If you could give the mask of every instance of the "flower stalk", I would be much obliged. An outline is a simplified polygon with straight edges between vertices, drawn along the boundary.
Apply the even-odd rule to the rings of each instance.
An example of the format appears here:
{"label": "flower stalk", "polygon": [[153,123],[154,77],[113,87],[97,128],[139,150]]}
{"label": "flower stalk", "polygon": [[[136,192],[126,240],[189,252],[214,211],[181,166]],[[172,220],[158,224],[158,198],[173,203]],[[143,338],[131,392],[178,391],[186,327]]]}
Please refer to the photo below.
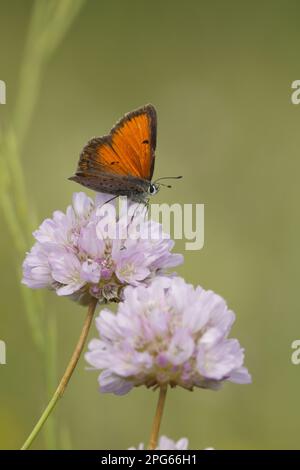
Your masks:
{"label": "flower stalk", "polygon": [[78,362],[86,341],[87,336],[90,329],[94,314],[97,303],[97,299],[93,298],[90,303],[88,308],[88,312],[78,341],[75,348],[70,361],[60,382],[53,396],[45,409],[36,425],[23,445],[21,450],[25,450],[29,449],[29,448],[47,420],[59,400],[63,395],[70,379],[75,369]]}
{"label": "flower stalk", "polygon": [[157,446],[159,433],[164,409],[167,391],[167,385],[161,385],[160,388],[158,401],[156,411],[153,422],[150,439],[148,447],[149,450],[154,450]]}

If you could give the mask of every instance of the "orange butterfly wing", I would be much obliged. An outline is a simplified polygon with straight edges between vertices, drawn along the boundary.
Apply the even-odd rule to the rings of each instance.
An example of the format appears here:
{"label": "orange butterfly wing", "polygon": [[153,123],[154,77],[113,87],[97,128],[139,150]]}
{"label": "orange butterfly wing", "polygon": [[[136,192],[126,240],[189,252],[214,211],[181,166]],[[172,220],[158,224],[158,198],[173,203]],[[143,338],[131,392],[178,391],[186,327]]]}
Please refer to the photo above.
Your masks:
{"label": "orange butterfly wing", "polygon": [[93,139],[83,148],[80,158],[76,175],[82,178],[87,177],[96,177],[105,174],[124,176],[131,176],[140,179],[151,181],[154,168],[156,141],[156,132],[157,120],[155,108],[151,105],[147,105],[127,114],[113,127],[109,135]]}

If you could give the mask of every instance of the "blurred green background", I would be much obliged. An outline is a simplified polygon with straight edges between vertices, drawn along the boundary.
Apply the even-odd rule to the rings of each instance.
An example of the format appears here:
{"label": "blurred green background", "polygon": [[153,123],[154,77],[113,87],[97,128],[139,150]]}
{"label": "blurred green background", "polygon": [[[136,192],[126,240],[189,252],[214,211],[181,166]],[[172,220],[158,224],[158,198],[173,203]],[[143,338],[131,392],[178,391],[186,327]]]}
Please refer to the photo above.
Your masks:
{"label": "blurred green background", "polygon": [[[297,0],[282,1],[160,0],[85,0],[39,0],[36,6],[32,0],[0,0],[0,78],[7,84],[7,105],[0,105],[0,130],[2,138],[1,185],[1,253],[0,338],[7,344],[7,365],[0,365],[0,449],[19,448],[38,418],[67,362],[79,333],[85,313],[82,307],[48,292],[44,292],[39,321],[49,343],[46,350],[34,340],[26,313],[24,293],[20,288],[20,264],[33,241],[29,231],[56,209],[66,209],[73,192],[82,188],[66,179],[74,172],[81,148],[91,136],[105,134],[122,114],[148,102],[154,103],[158,111],[158,145],[155,176],[184,174],[184,179],[174,184],[172,190],[162,189],[154,202],[205,203],[205,246],[201,252],[184,252],[183,243],[177,241],[176,250],[185,253],[185,263],[178,271],[189,281],[214,290],[224,296],[238,317],[232,333],[246,349],[246,364],[253,376],[253,385],[226,384],[220,392],[171,390],[168,397],[161,433],[173,438],[188,437],[192,449],[210,446],[220,449],[299,448],[300,404],[300,366],[291,365],[291,342],[300,337],[299,286],[300,249],[299,188],[300,107],[291,104],[291,82],[300,78],[300,34],[299,23],[300,5]],[[35,441],[33,448],[122,449],[148,440],[157,397],[152,391],[138,389],[121,398],[98,394],[96,373],[85,371],[85,362],[81,360],[64,397],[57,408],[49,429]],[[37,306],[34,315],[39,315],[36,293],[26,301]],[[17,247],[21,232],[27,238]],[[21,220],[18,233],[13,220]],[[63,8],[56,17],[56,8]]]}

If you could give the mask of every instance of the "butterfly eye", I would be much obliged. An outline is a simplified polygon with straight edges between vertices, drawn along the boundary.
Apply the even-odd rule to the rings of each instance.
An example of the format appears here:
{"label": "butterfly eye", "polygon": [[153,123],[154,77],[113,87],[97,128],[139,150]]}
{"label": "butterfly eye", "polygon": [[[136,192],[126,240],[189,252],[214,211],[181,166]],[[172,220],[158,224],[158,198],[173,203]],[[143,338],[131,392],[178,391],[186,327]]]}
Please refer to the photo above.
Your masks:
{"label": "butterfly eye", "polygon": [[155,184],[150,184],[148,191],[150,195],[153,195],[157,193],[158,191],[158,186]]}

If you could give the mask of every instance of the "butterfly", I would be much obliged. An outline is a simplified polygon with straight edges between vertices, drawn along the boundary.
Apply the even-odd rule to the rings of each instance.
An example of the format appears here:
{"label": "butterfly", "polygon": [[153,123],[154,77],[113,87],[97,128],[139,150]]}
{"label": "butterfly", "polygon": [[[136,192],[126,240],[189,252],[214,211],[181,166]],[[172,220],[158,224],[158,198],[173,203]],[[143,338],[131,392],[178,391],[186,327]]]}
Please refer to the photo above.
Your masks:
{"label": "butterfly", "polygon": [[149,104],[124,115],[111,130],[109,134],[91,139],[85,146],[81,152],[76,174],[68,179],[96,191],[111,194],[115,196],[126,196],[136,202],[147,202],[150,195],[157,193],[161,184],[157,184],[158,180],[152,183],[155,160],[157,125],[157,114],[153,105]]}

